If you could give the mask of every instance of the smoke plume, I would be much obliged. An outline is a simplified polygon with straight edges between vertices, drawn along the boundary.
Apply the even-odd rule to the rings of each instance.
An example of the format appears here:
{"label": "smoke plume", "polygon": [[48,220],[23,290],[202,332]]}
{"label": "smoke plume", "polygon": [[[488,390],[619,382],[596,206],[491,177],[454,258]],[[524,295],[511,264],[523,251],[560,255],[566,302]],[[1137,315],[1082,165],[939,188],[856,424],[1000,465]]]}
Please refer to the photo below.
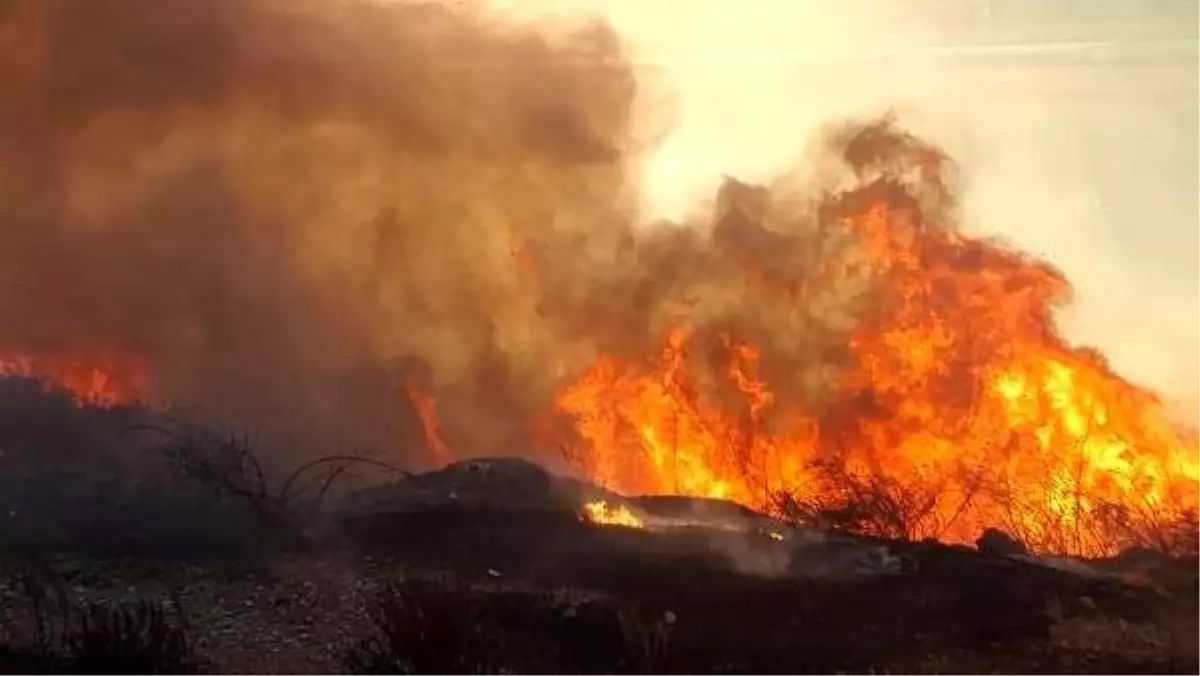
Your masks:
{"label": "smoke plume", "polygon": [[[588,303],[619,303],[603,286],[617,244],[628,238],[632,202],[627,173],[634,82],[615,35],[603,25],[521,27],[469,9],[329,0],[16,0],[0,7],[0,80],[8,84],[0,110],[0,279],[0,353],[138,363],[148,369],[152,398],[253,422],[277,448],[385,447],[411,462],[421,438],[405,383],[438,391],[440,408],[474,425],[446,423],[464,447],[500,452],[507,439],[499,420],[522,424],[573,356],[562,334],[581,333]],[[560,313],[556,322],[543,318],[542,299]]]}
{"label": "smoke plume", "polygon": [[[865,396],[831,402],[825,394],[846,362],[851,329],[895,317],[878,291],[887,251],[865,252],[873,244],[908,254],[905,244],[956,227],[953,169],[942,154],[884,122],[832,128],[803,174],[764,188],[727,181],[699,223],[640,223],[638,82],[616,34],[603,24],[513,23],[474,7],[347,0],[14,0],[0,9],[0,80],[13,84],[0,109],[0,279],[0,356],[87,360],[145,371],[147,397],[255,424],[276,452],[309,454],[355,447],[383,448],[404,464],[441,462],[456,454],[549,454],[531,447],[557,393],[607,355],[638,362],[661,352],[663,337],[681,326],[689,329],[689,386],[709,401],[727,396],[736,411],[747,391],[730,388],[729,363],[743,342],[759,347],[758,367],[774,396],[817,417],[857,416],[883,405]],[[1018,299],[1012,324],[1053,343],[1047,315],[1070,291],[1056,270],[995,245],[967,246],[947,235],[947,271],[967,275],[985,265],[1019,276],[1001,295]],[[979,338],[955,361],[956,375],[997,343]],[[871,206],[888,208],[887,235],[871,232]],[[937,287],[928,303],[953,305],[955,291]],[[424,433],[435,416],[444,439],[431,444]]]}

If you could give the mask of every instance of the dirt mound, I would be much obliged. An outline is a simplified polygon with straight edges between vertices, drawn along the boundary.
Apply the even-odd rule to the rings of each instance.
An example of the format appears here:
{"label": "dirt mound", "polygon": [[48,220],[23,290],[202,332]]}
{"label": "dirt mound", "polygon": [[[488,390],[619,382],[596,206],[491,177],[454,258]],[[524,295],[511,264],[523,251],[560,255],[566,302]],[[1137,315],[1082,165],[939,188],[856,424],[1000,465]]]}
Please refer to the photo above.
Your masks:
{"label": "dirt mound", "polygon": [[585,492],[599,492],[599,490],[567,477],[555,475],[533,462],[514,458],[479,458],[453,463],[441,469],[419,473],[409,473],[397,481],[351,493],[344,498],[341,509],[345,514],[353,516],[442,509],[491,510],[577,510]]}

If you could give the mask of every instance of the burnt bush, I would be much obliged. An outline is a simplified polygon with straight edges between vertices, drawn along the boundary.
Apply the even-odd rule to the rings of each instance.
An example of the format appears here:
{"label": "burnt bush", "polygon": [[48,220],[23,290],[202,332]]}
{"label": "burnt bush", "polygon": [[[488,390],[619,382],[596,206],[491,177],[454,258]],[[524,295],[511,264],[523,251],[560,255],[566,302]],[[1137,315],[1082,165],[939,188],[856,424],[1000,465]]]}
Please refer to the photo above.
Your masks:
{"label": "burnt bush", "polygon": [[480,624],[480,606],[456,584],[447,580],[440,583],[406,581],[389,583],[378,594],[371,614],[377,634],[361,640],[343,653],[342,660],[348,672],[359,674],[460,674],[499,673],[494,646]]}
{"label": "burnt bush", "polygon": [[1102,516],[1110,520],[1111,530],[1122,535],[1122,540],[1127,547],[1141,547],[1162,553],[1194,566],[1200,558],[1200,516],[1196,509],[1168,508],[1131,510],[1127,506],[1123,508],[1111,507],[1101,511]]}
{"label": "burnt bush", "polygon": [[[813,463],[811,470],[819,490],[810,489],[802,493],[779,491],[772,496],[771,512],[790,523],[846,533],[896,539],[917,540],[926,537],[938,537],[950,524],[943,515],[960,513],[968,509],[976,496],[973,492],[962,495],[934,482],[907,482],[898,480],[881,473],[862,473],[851,471],[838,460]],[[975,485],[965,473],[961,478],[962,485]]]}
{"label": "burnt bush", "polygon": [[0,548],[25,552],[33,550],[62,550],[88,555],[123,555],[151,552],[158,556],[190,556],[198,552],[245,546],[254,542],[254,533],[238,526],[246,521],[245,507],[229,500],[215,499],[211,493],[174,475],[160,459],[150,454],[144,440],[129,430],[158,416],[157,412],[138,406],[104,407],[77,402],[71,395],[34,378],[0,375],[0,529]]}
{"label": "burnt bush", "polygon": [[284,475],[265,466],[256,433],[236,429],[221,430],[195,424],[181,418],[164,417],[160,422],[138,425],[136,430],[151,433],[156,437],[149,448],[163,459],[174,475],[219,498],[236,501],[251,510],[262,542],[277,544],[298,544],[302,539],[305,526],[311,519],[334,484],[352,469],[366,467],[390,473],[399,472],[392,465],[369,456],[349,454],[322,456],[297,465]]}
{"label": "burnt bush", "polygon": [[68,635],[66,667],[78,673],[182,674],[199,672],[202,662],[195,657],[183,628],[170,622],[166,605],[144,600],[135,603],[112,607],[93,605],[81,610],[77,628]]}
{"label": "burnt bush", "polygon": [[201,673],[209,664],[194,651],[187,634],[185,616],[178,604],[145,600],[116,604],[79,604],[68,601],[62,587],[53,580],[26,573],[21,580],[33,619],[33,636],[24,643],[0,644],[0,673],[80,673],[180,674]]}
{"label": "burnt bush", "polygon": [[340,659],[349,673],[451,673],[474,674],[503,673],[662,673],[672,671],[669,625],[661,618],[650,622],[642,611],[593,600],[568,599],[560,595],[519,591],[474,589],[449,579],[391,582],[379,591],[372,613],[375,634],[359,640],[342,651]]}
{"label": "burnt bush", "polygon": [[191,558],[256,550],[265,544],[296,543],[332,487],[360,468],[393,471],[387,464],[366,456],[338,455],[317,458],[292,467],[267,466],[255,435],[237,430],[228,431],[189,422],[178,413],[135,405],[106,406],[79,401],[71,394],[37,378],[0,373],[0,550],[52,550],[102,556],[148,555],[158,558]]}

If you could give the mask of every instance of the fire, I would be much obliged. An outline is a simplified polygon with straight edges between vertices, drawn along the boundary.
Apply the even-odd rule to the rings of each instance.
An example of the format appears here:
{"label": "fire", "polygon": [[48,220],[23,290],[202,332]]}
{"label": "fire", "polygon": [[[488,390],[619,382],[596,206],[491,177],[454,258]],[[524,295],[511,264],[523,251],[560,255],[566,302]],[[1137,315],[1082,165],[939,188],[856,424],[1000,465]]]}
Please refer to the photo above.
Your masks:
{"label": "fire", "polygon": [[606,501],[601,499],[588,502],[583,506],[582,520],[599,525],[633,528],[644,528],[644,522],[625,505],[611,505]]}
{"label": "fire", "polygon": [[448,444],[444,439],[437,413],[435,398],[420,385],[415,378],[410,378],[405,381],[404,387],[406,395],[417,413],[421,426],[426,448],[436,464],[440,466],[449,463],[452,457]]}
{"label": "fire", "polygon": [[42,378],[48,388],[56,388],[66,391],[81,404],[103,408],[137,403],[143,400],[148,390],[148,372],[145,366],[137,361],[109,356],[92,357],[66,356],[50,357],[0,353],[0,377],[7,376]]}
{"label": "fire", "polygon": [[882,178],[843,195],[833,206],[844,215],[836,225],[857,243],[855,265],[842,267],[842,276],[866,275],[881,298],[848,335],[848,365],[834,383],[832,397],[820,409],[781,399],[760,367],[762,349],[726,334],[716,341],[724,363],[719,386],[735,397],[708,396],[698,356],[712,353],[714,340],[683,323],[666,333],[660,356],[637,362],[602,354],[584,375],[557,393],[556,406],[573,421],[582,443],[579,462],[585,472],[609,488],[626,493],[665,493],[724,498],[767,511],[800,504],[810,515],[867,512],[865,530],[896,536],[970,542],[988,525],[1006,528],[1039,550],[1094,555],[1110,553],[1146,530],[1198,507],[1197,434],[1174,424],[1160,399],[1113,373],[1099,354],[1067,344],[1055,331],[1051,311],[1068,297],[1069,284],[1054,268],[1002,245],[924,223],[917,200]]}

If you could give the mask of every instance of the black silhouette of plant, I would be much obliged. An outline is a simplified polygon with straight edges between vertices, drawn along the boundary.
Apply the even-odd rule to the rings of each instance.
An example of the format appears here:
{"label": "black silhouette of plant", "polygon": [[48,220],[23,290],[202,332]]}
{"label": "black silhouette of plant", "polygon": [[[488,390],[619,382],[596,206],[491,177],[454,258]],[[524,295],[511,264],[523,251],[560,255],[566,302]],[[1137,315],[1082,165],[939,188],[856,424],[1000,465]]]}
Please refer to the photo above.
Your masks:
{"label": "black silhouette of plant", "polygon": [[426,581],[404,581],[390,583],[379,592],[373,614],[376,635],[361,640],[342,655],[343,664],[351,674],[481,674],[498,672],[493,647],[480,623],[480,607],[471,596],[455,582],[443,580],[438,582]]}

